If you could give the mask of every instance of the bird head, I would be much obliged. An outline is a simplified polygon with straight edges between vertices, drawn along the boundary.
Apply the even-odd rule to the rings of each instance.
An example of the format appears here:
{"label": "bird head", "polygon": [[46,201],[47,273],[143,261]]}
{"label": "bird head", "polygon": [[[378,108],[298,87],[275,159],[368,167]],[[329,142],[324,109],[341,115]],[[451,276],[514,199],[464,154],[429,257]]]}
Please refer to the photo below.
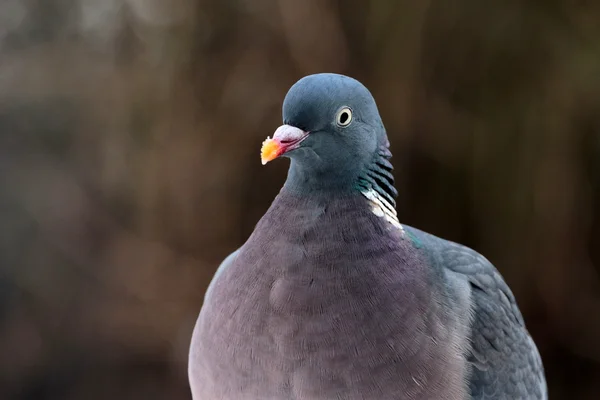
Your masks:
{"label": "bird head", "polygon": [[343,75],[326,73],[304,76],[289,89],[283,103],[283,125],[277,128],[272,138],[267,138],[263,143],[261,153],[262,163],[265,164],[279,157],[291,158],[291,165],[287,185],[305,190],[346,189],[350,190],[365,186],[369,189],[377,187],[392,198],[396,195],[391,174],[389,143],[374,98],[366,87],[357,80]]}

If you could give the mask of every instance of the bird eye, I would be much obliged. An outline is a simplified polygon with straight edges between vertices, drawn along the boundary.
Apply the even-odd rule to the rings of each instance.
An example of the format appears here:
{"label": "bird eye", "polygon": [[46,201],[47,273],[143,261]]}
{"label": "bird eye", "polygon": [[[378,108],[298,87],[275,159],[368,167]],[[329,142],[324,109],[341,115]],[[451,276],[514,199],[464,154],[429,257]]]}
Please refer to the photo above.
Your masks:
{"label": "bird eye", "polygon": [[352,111],[349,107],[345,107],[339,111],[336,118],[336,122],[338,126],[345,127],[349,125],[352,121]]}

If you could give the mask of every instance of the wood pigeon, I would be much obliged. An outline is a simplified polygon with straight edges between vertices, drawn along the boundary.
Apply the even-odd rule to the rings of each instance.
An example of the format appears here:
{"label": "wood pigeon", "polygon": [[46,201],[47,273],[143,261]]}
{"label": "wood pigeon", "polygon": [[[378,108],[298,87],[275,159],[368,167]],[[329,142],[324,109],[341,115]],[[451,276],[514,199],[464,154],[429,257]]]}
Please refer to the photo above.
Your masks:
{"label": "wood pigeon", "polygon": [[354,78],[326,73],[306,76],[292,86],[283,102],[283,124],[262,145],[262,164],[281,156],[291,159],[287,181],[246,242],[224,260],[210,284],[193,333],[189,357],[189,378],[194,400],[422,400],[547,399],[547,390],[541,357],[527,329],[512,292],[494,266],[476,251],[399,223],[395,209],[395,191],[389,143],[375,102],[369,90]]}

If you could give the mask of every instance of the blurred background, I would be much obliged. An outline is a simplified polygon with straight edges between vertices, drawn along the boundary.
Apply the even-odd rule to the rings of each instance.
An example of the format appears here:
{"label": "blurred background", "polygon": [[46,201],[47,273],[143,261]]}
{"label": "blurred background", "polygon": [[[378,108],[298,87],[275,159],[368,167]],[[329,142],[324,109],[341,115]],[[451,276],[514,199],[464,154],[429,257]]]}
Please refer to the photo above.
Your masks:
{"label": "blurred background", "polygon": [[260,142],[281,123],[281,104],[288,87],[305,74],[328,71],[348,74],[366,83],[376,98],[394,150],[401,221],[475,248],[495,263],[512,288],[545,361],[551,399],[599,399],[600,386],[600,2],[588,1],[366,0],[0,0],[0,400],[191,399],[187,382],[187,353],[191,333],[207,286],[219,262],[245,240],[285,180],[287,160],[260,166]]}

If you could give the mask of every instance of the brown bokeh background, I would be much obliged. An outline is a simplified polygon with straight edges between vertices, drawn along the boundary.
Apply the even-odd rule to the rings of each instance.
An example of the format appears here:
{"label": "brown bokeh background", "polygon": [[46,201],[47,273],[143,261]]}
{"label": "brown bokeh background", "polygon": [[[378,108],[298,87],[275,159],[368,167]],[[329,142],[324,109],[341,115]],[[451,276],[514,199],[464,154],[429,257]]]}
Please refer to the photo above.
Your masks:
{"label": "brown bokeh background", "polygon": [[205,288],[221,260],[244,241],[283,183],[288,163],[282,160],[262,168],[258,154],[261,141],[281,123],[281,102],[289,86],[305,74],[326,71],[346,73],[363,81],[376,97],[392,143],[402,221],[477,249],[495,263],[512,287],[545,361],[552,399],[599,399],[600,387],[600,2],[553,0],[501,1],[457,0],[394,1],[262,0],[1,0],[0,11],[0,400],[190,399],[186,371],[188,343]]}

